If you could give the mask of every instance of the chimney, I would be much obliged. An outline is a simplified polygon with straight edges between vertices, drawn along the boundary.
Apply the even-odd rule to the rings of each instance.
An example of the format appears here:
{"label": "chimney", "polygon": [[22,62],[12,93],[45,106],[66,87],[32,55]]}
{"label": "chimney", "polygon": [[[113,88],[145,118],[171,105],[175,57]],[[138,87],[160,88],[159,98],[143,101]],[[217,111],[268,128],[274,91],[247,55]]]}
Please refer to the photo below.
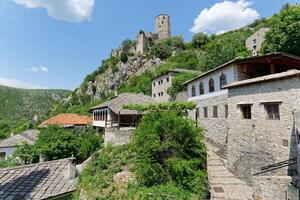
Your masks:
{"label": "chimney", "polygon": [[76,169],[75,158],[73,157],[69,158],[68,157],[67,170],[66,168],[65,179],[67,180],[71,180],[75,178],[76,176]]}

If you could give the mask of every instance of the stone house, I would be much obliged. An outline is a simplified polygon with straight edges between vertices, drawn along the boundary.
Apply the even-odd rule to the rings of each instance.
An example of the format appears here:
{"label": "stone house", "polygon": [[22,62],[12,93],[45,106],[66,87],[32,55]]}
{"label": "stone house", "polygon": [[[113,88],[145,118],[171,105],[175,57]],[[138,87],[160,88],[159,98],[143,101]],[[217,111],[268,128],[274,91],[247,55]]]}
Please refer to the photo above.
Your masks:
{"label": "stone house", "polygon": [[[287,187],[290,182],[298,183],[298,176],[297,165],[288,166],[255,176],[253,175],[262,171],[263,167],[277,163],[293,159],[297,157],[297,150],[296,135],[294,129],[294,111],[300,108],[300,70],[291,70],[289,71],[265,76],[232,83],[224,87],[228,89],[228,107],[229,113],[227,154],[228,168],[237,176],[247,180],[254,188],[259,196],[263,199],[284,199]],[[271,193],[267,192],[273,190],[273,187],[277,189]]]}
{"label": "stone house", "polygon": [[[253,174],[258,172],[261,167],[269,164],[288,160],[294,155],[295,145],[291,145],[294,141],[292,134],[293,124],[293,119],[292,115],[293,111],[298,105],[296,104],[299,93],[297,90],[299,78],[291,78],[294,73],[299,73],[291,70],[296,69],[300,69],[300,58],[296,56],[284,53],[274,53],[265,55],[246,58],[238,58],[218,67],[184,83],[187,87],[188,101],[192,101],[197,103],[197,108],[189,114],[191,118],[196,120],[201,126],[205,128],[205,136],[208,142],[216,147],[219,155],[228,160],[228,168],[237,176],[248,181],[249,183],[257,186],[256,190],[262,196],[266,195],[272,188],[281,185],[282,188],[271,192],[277,197],[283,194],[283,190],[287,190],[287,184],[291,179],[288,175],[295,173],[295,170],[282,170],[286,173],[278,173],[285,177],[282,179],[277,179],[267,184],[271,187],[267,188],[253,179],[258,180],[258,176],[253,178]],[[280,116],[282,120],[277,120],[279,114],[273,114],[274,121],[266,118],[266,112],[274,112],[278,113],[280,109]],[[256,116],[256,120],[243,120],[250,116]],[[267,178],[259,181],[265,183]],[[232,87],[237,84],[241,87]],[[249,160],[249,155],[254,156]],[[274,176],[268,176],[268,178],[274,178]],[[267,79],[273,81],[271,84]],[[242,84],[246,82],[253,84]],[[267,132],[263,130],[270,128]]]}
{"label": "stone house", "polygon": [[269,28],[261,28],[257,31],[251,36],[246,40],[245,44],[247,48],[247,49],[251,51],[253,55],[258,55],[258,53],[260,50],[262,46],[263,41],[264,43],[266,33],[269,31]]}
{"label": "stone house", "polygon": [[138,123],[140,118],[142,117],[142,113],[133,110],[123,109],[123,105],[128,104],[146,104],[155,103],[154,99],[141,93],[137,94],[129,93],[123,93],[113,98],[108,101],[101,104],[90,109],[93,114],[93,126],[98,128],[104,135],[104,140],[105,144],[109,143],[109,142],[115,145],[127,144],[130,140],[132,132],[135,128]]}
{"label": "stone house", "polygon": [[23,144],[24,143],[30,144],[34,144],[37,139],[39,131],[35,130],[28,130],[24,132],[23,133],[14,135],[6,139],[0,141],[0,159],[6,158],[13,155],[13,154],[17,147]]}
{"label": "stone house", "polygon": [[176,95],[179,97],[175,99],[172,99],[168,93],[168,89],[172,86],[172,80],[177,74],[186,72],[191,73],[199,73],[199,71],[189,70],[177,68],[176,69],[170,70],[163,74],[154,78],[152,81],[152,98],[154,98],[156,102],[160,102],[159,103],[163,102],[167,102],[175,100],[186,101],[187,97],[186,96],[186,92],[184,92],[180,94]]}

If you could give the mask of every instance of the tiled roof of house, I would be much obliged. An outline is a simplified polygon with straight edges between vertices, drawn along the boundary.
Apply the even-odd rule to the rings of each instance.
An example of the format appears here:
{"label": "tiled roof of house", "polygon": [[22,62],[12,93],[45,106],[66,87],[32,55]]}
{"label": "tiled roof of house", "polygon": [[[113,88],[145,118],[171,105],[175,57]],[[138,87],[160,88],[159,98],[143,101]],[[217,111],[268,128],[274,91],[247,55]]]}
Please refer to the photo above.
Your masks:
{"label": "tiled roof of house", "polygon": [[76,189],[76,180],[73,176],[71,180],[70,178],[65,175],[68,173],[68,168],[71,163],[72,166],[72,159],[63,159],[59,160],[35,164],[22,166],[11,168],[0,169],[0,199],[10,200],[21,199],[47,199],[53,197],[58,197],[64,194],[72,192]]}
{"label": "tiled roof of house", "polygon": [[224,86],[223,88],[225,89],[229,88],[238,87],[246,85],[254,84],[262,82],[271,81],[273,80],[284,79],[295,76],[300,76],[300,71],[298,70],[290,70],[288,71],[264,76],[250,79],[245,79],[247,80],[233,82],[229,84]]}
{"label": "tiled roof of house", "polygon": [[60,114],[58,115],[53,117],[43,122],[40,126],[40,127],[44,127],[50,125],[68,126],[84,125],[88,125],[92,124],[92,117],[88,116],[84,116],[76,114]]}
{"label": "tiled roof of house", "polygon": [[144,104],[155,103],[154,99],[150,96],[147,96],[141,93],[137,94],[129,93],[123,93],[112,99],[99,105],[92,108],[90,109],[92,110],[99,109],[107,107],[111,110],[116,114],[120,114],[119,113],[123,115],[129,114],[133,115],[138,113],[137,111],[131,110],[123,109],[123,105],[128,104]]}
{"label": "tiled roof of house", "polygon": [[0,142],[0,148],[15,147],[20,145],[25,142],[29,144],[34,144],[37,138],[39,131],[35,130],[28,130],[24,132],[23,133],[14,135],[8,138],[1,141]]}

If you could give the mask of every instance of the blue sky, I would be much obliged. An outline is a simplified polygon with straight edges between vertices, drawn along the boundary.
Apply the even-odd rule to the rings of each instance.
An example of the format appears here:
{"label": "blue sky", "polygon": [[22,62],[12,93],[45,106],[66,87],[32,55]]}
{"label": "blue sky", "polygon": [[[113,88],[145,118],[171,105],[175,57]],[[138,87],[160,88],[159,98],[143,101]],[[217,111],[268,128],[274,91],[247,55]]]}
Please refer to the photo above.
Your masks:
{"label": "blue sky", "polygon": [[[117,47],[126,38],[134,39],[139,30],[154,31],[154,17],[162,12],[171,15],[172,35],[182,35],[186,41],[191,39],[195,32],[203,31],[209,33],[220,33],[248,23],[256,18],[268,17],[279,11],[284,3],[299,3],[299,0],[254,0],[250,2],[245,0],[226,2],[218,0],[211,0],[207,1],[199,0],[123,0],[24,0],[1,0],[0,5],[0,84],[26,88],[38,88],[36,87],[75,89],[87,74],[97,69],[103,59],[109,56],[111,49]],[[232,13],[233,8],[239,9]],[[240,6],[235,7],[239,2]]]}

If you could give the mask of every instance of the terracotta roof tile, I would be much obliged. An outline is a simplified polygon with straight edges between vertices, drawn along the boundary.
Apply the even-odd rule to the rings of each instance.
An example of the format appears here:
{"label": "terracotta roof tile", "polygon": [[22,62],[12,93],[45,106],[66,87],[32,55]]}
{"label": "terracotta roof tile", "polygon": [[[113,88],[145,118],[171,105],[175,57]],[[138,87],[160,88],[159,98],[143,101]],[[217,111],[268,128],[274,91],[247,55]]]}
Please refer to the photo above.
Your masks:
{"label": "terracotta roof tile", "polygon": [[58,115],[53,117],[43,122],[40,126],[40,127],[44,127],[48,125],[55,125],[66,126],[83,125],[88,125],[92,124],[92,117],[90,116],[86,116],[75,114],[60,114]]}

